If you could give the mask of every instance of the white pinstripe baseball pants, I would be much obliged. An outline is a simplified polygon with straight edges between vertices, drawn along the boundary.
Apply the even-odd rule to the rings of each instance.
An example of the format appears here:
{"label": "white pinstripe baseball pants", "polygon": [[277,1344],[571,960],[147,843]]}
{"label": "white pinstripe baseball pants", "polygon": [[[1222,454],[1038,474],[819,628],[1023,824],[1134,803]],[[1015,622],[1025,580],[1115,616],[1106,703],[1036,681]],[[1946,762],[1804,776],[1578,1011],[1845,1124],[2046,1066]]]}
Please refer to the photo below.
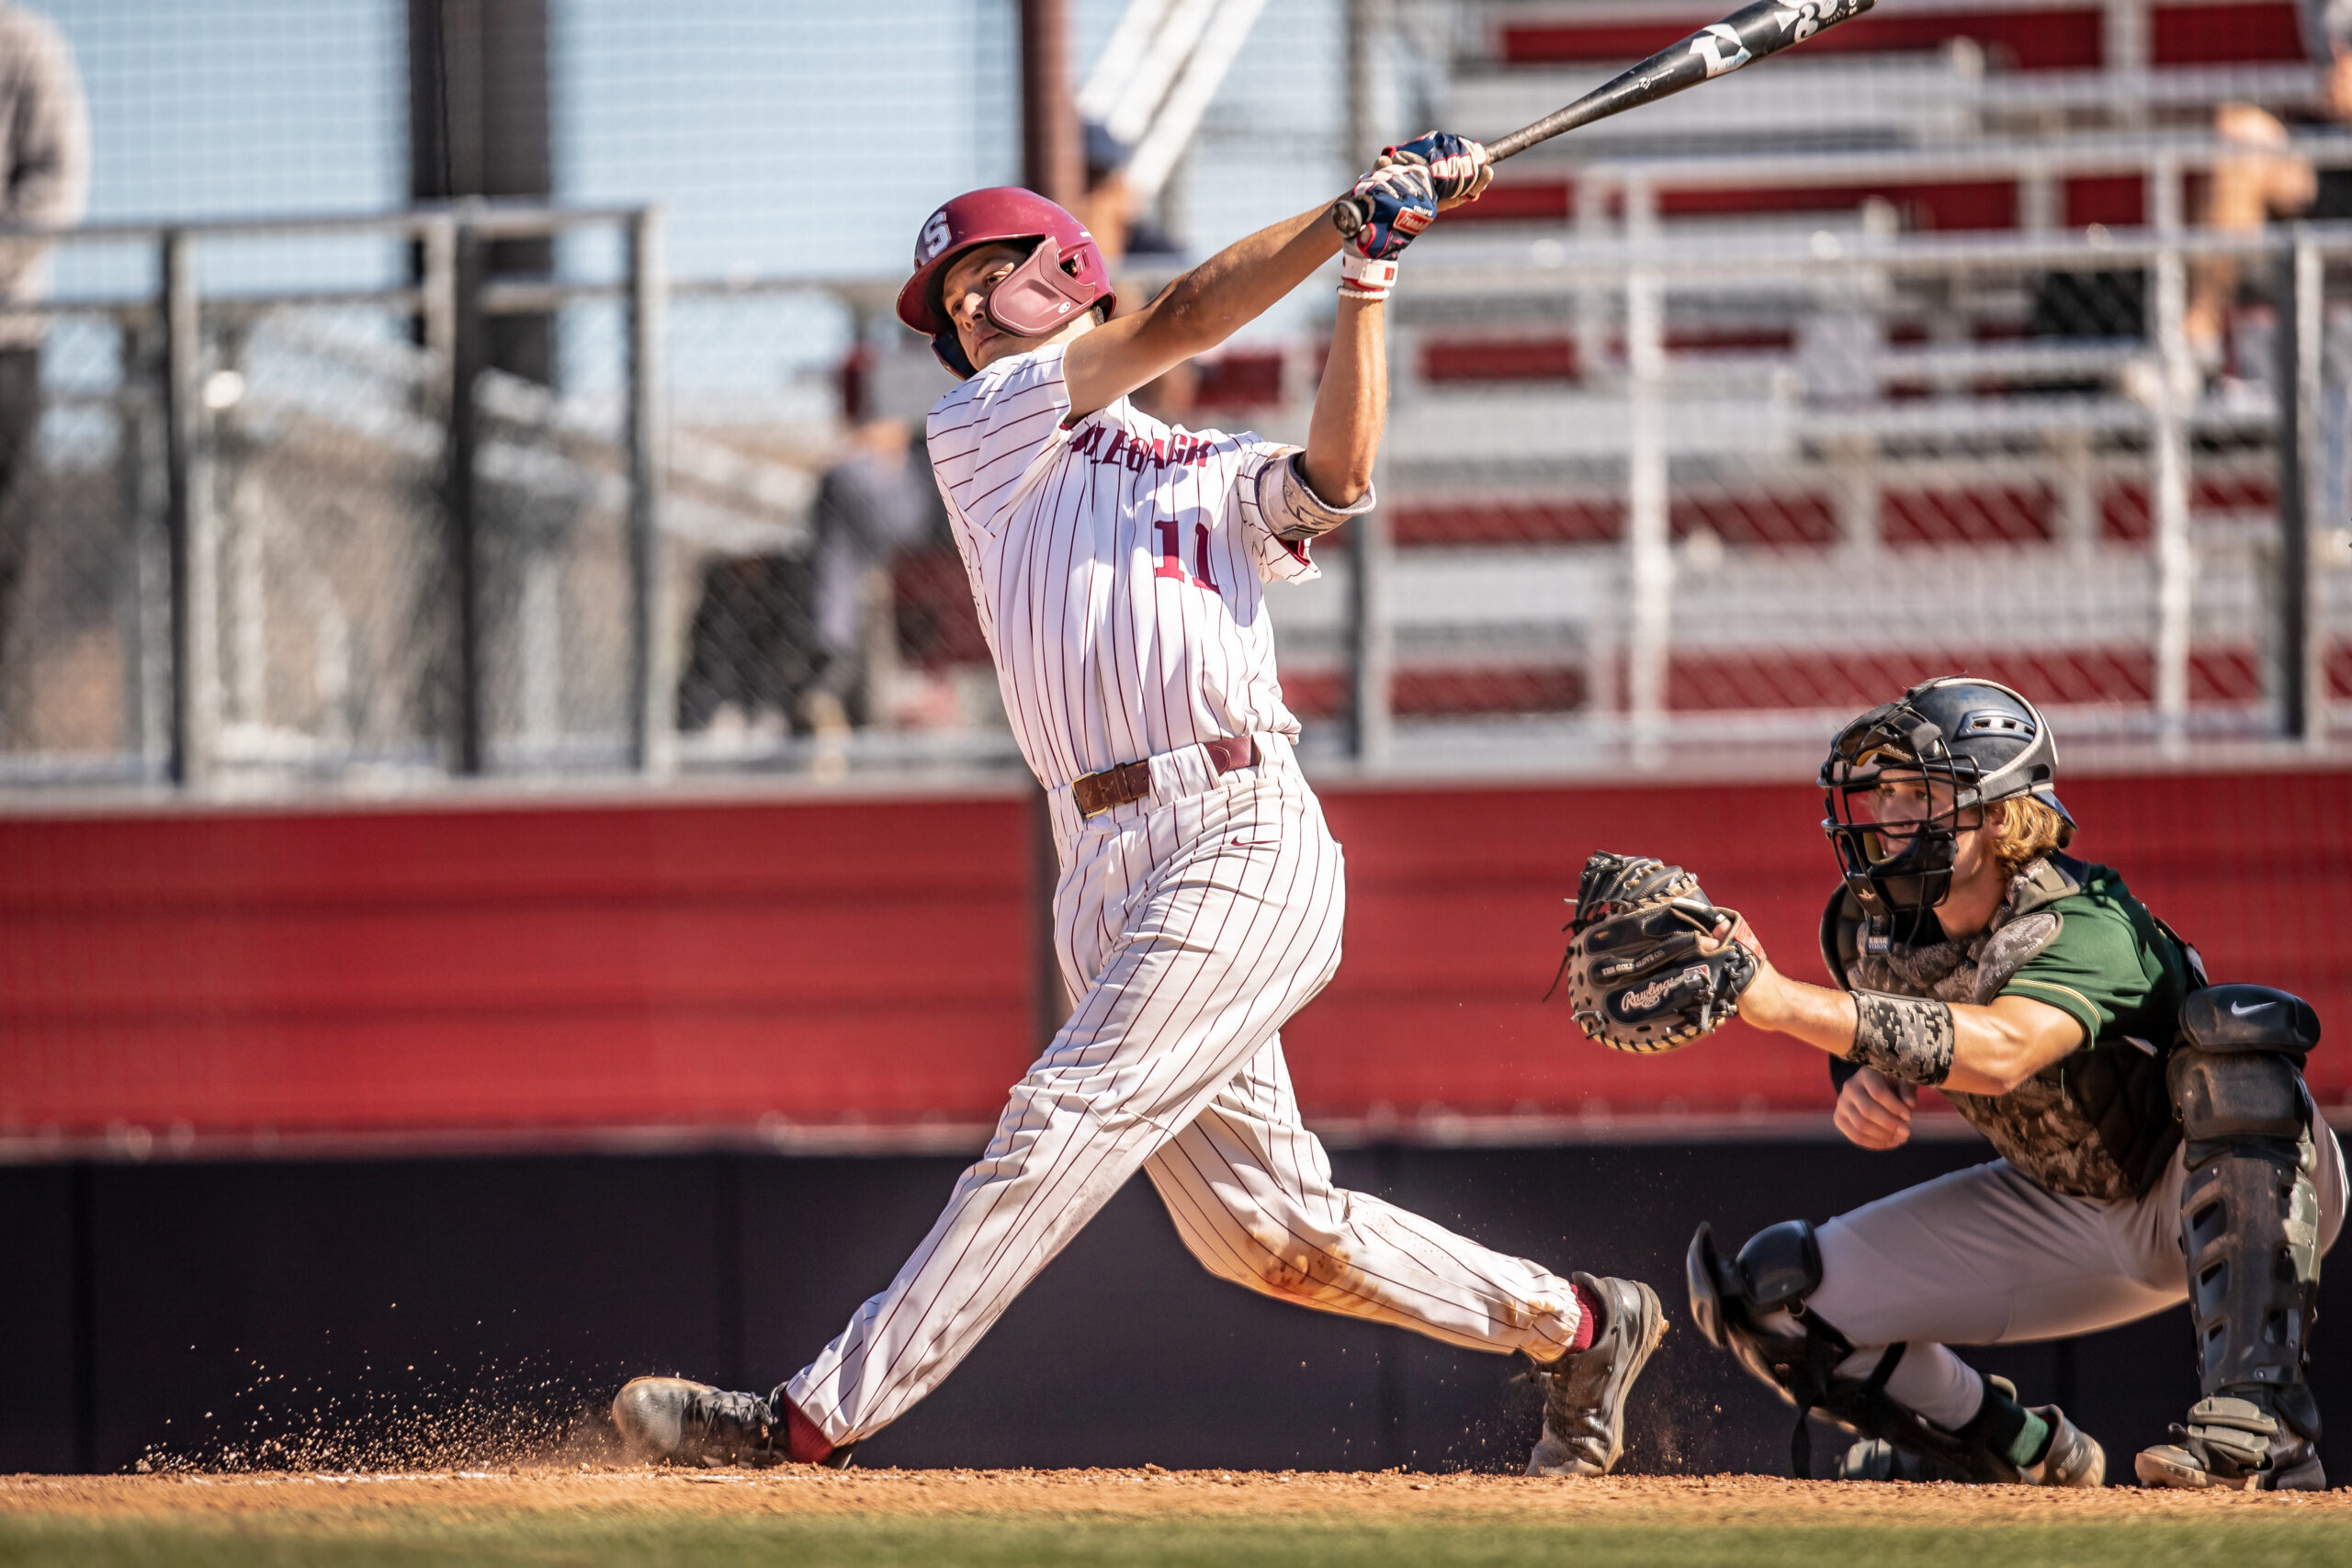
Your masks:
{"label": "white pinstripe baseball pants", "polygon": [[1148,1172],[1188,1247],[1212,1273],[1279,1299],[1408,1327],[1457,1346],[1554,1358],[1575,1333],[1577,1309],[1569,1282],[1535,1264],[1498,1254],[1370,1196],[1334,1188],[1325,1150],[1300,1122],[1276,1031],[1337,969],[1344,901],[1342,856],[1283,738],[1263,736],[1261,766],[1216,777],[1197,747],[1153,758],[1153,795],[1082,822],[1062,789],[1051,797],[1062,873],[1055,901],[1057,956],[1080,1003],[1046,1050],[1014,1088],[987,1151],[959,1178],[944,1212],[887,1290],[864,1303],[842,1335],[786,1385],[786,1396],[837,1445],[887,1427],[950,1374],[1016,1294],[1140,1168]]}

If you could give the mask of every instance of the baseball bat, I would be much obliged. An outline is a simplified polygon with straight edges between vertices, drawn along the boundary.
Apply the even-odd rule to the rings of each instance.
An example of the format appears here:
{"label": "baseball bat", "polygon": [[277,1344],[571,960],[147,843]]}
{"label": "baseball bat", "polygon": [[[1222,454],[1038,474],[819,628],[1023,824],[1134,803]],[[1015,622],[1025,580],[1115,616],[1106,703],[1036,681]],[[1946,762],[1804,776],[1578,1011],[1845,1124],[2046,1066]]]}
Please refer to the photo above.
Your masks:
{"label": "baseball bat", "polygon": [[[1672,95],[1778,52],[1871,9],[1875,0],[1756,0],[1633,67],[1570,104],[1486,145],[1491,162],[1498,163],[1553,137]],[[1351,234],[1370,219],[1370,200],[1351,194],[1335,204],[1332,220],[1344,234]]]}

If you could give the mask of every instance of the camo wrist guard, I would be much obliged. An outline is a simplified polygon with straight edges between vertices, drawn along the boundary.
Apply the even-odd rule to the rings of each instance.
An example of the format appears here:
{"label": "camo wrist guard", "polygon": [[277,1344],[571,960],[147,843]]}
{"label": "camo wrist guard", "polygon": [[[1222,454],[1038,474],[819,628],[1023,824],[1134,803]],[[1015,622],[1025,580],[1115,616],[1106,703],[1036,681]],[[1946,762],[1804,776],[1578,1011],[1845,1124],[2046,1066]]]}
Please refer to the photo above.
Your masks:
{"label": "camo wrist guard", "polygon": [[1929,1086],[1942,1083],[1951,1071],[1955,1044],[1954,1021],[1950,1006],[1941,1000],[1867,991],[1853,992],[1857,1013],[1856,1035],[1846,1059],[1873,1068],[1890,1078]]}

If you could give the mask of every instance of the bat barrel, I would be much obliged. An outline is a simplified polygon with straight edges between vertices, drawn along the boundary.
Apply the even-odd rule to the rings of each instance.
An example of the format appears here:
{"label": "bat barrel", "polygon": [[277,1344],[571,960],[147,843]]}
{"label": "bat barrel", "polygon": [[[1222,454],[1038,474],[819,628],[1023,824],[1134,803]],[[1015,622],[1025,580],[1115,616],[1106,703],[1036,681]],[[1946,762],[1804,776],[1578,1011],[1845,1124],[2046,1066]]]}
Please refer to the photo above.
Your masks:
{"label": "bat barrel", "polygon": [[1871,9],[1875,0],[1758,0],[1656,54],[1552,115],[1487,144],[1491,160],[1499,161],[1566,131],[1667,96],[1790,47]]}
{"label": "bat barrel", "polygon": [[[1486,144],[1491,161],[1499,162],[1555,136],[1683,90],[1801,42],[1826,28],[1871,11],[1876,0],[1756,0],[1751,4],[1657,53],[1553,114]],[[1364,197],[1342,197],[1332,209],[1333,221],[1343,234],[1351,235],[1370,218],[1371,205]]]}

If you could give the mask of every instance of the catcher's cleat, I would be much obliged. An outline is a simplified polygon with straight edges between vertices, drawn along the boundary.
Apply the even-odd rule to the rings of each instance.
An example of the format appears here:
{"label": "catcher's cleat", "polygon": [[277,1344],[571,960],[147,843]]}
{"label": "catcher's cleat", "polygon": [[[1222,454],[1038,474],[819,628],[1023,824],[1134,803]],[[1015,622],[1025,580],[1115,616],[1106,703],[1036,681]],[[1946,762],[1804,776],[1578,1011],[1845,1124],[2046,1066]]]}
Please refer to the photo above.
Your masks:
{"label": "catcher's cleat", "polygon": [[2327,1483],[2315,1443],[2248,1399],[2214,1395],[2191,1408],[2188,1423],[2170,1427],[2176,1441],[2145,1449],[2136,1458],[2134,1470],[2143,1486],[2188,1489],[2278,1490],[2326,1490]]}
{"label": "catcher's cleat", "polygon": [[[2016,1483],[2060,1488],[2095,1488],[2105,1484],[2105,1458],[2101,1445],[2073,1424],[2056,1405],[2033,1407],[2033,1414],[2048,1424],[2052,1433],[2041,1460],[2013,1472]],[[1989,1478],[1943,1457],[1903,1448],[1884,1439],[1870,1438],[1854,1442],[1836,1464],[1835,1476],[1840,1481],[1983,1483]],[[1992,1473],[2004,1480],[2011,1478],[2006,1462],[1995,1461]]]}
{"label": "catcher's cleat", "polygon": [[1864,1438],[1852,1443],[1834,1466],[1834,1478],[1839,1481],[1878,1483],[1885,1482],[1917,1483],[1941,1482],[1968,1483],[1976,1479],[1965,1470],[1937,1456],[1917,1452],[1879,1438]]}
{"label": "catcher's cleat", "polygon": [[2055,1404],[2033,1407],[2033,1412],[2052,1427],[2052,1437],[2041,1461],[2022,1468],[2019,1478],[2027,1483],[2057,1488],[2096,1489],[2105,1484],[2105,1457],[2102,1446],[2070,1421]]}
{"label": "catcher's cleat", "polygon": [[1532,1451],[1526,1473],[1531,1476],[1581,1477],[1607,1475],[1623,1455],[1625,1401],[1632,1385],[1664,1337],[1667,1323],[1657,1292],[1642,1282],[1577,1273],[1571,1279],[1583,1293],[1602,1304],[1602,1317],[1587,1349],[1536,1367],[1533,1375],[1546,1389],[1542,1438]]}

